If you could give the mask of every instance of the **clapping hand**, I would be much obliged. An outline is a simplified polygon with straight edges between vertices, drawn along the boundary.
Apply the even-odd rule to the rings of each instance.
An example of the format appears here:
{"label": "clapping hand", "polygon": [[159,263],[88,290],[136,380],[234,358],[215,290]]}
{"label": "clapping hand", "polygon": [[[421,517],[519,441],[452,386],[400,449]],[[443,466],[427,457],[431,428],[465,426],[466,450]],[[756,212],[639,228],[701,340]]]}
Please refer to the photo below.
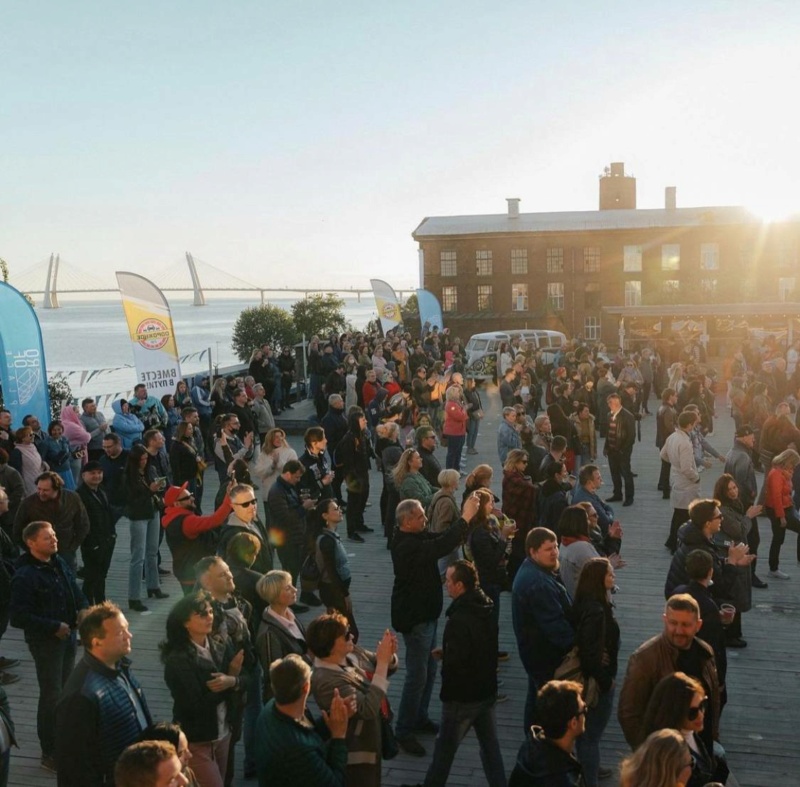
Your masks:
{"label": "clapping hand", "polygon": [[752,518],[756,517],[762,513],[763,507],[762,505],[752,505],[747,509],[746,514],[747,518]]}
{"label": "clapping hand", "polygon": [[612,538],[617,539],[622,539],[623,535],[623,530],[621,525],[619,521],[615,520],[609,527],[608,535]]}
{"label": "clapping hand", "polygon": [[747,544],[741,543],[730,547],[728,553],[728,564],[736,566],[748,566],[757,556],[749,554],[749,548]]}
{"label": "clapping hand", "polygon": [[323,718],[331,734],[331,737],[335,739],[343,739],[346,735],[348,719],[348,703],[340,695],[338,689],[334,689],[334,692],[329,712],[322,711]]}

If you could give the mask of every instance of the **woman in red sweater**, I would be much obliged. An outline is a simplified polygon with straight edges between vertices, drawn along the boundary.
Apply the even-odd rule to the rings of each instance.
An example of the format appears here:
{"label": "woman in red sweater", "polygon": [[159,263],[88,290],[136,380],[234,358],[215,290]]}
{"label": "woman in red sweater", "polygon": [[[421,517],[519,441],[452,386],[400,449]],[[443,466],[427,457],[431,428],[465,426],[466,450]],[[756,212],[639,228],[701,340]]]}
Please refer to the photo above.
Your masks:
{"label": "woman in red sweater", "polygon": [[[769,552],[769,576],[776,579],[788,579],[789,575],[779,570],[779,557],[787,529],[800,534],[800,523],[792,502],[792,476],[794,469],[800,462],[800,456],[795,450],[787,449],[773,458],[771,468],[765,482],[765,510],[770,520],[772,531],[772,540]],[[800,535],[797,544],[797,558],[800,563]]]}
{"label": "woman in red sweater", "polygon": [[452,385],[446,390],[445,399],[443,435],[447,437],[448,446],[446,460],[446,469],[460,470],[461,456],[466,437],[466,425],[470,415],[464,405],[461,387],[457,385]]}

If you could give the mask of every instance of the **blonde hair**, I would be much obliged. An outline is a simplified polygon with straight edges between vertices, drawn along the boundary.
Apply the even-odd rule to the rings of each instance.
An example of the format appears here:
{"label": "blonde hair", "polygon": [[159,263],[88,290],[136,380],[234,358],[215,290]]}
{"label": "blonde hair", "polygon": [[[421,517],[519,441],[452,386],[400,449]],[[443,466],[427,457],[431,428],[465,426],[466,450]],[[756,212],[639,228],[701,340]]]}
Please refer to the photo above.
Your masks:
{"label": "blonde hair", "polygon": [[487,464],[481,464],[476,466],[473,470],[467,477],[465,483],[465,487],[468,489],[474,489],[485,485],[492,480],[493,472],[493,468]]}
{"label": "blonde hair", "polygon": [[286,434],[284,430],[276,427],[277,428],[270,429],[266,434],[262,448],[262,453],[268,455],[277,449],[273,446],[273,440],[276,434],[280,434],[285,440]]}
{"label": "blonde hair", "polygon": [[783,468],[788,467],[794,467],[800,464],[800,454],[793,449],[787,449],[772,458],[772,467],[779,467]]}
{"label": "blonde hair", "polygon": [[437,480],[441,488],[456,488],[460,479],[460,472],[454,469],[447,469],[440,471],[437,477]]}
{"label": "blonde hair", "polygon": [[503,470],[507,472],[513,471],[518,463],[523,461],[527,463],[529,458],[528,452],[521,449],[513,449],[508,452],[507,458],[503,466]]}
{"label": "blonde hair", "polygon": [[687,761],[692,757],[683,735],[672,729],[663,729],[652,733],[638,749],[621,763],[621,787],[674,787],[682,771],[688,766]]}
{"label": "blonde hair", "polygon": [[417,449],[413,448],[408,448],[403,451],[396,466],[392,472],[392,475],[395,486],[398,491],[406,478],[410,473],[410,463],[413,455],[418,453]]}
{"label": "blonde hair", "polygon": [[256,592],[268,605],[272,605],[279,598],[280,594],[285,586],[291,583],[292,579],[291,574],[285,571],[279,570],[271,570],[261,577],[256,584]]}

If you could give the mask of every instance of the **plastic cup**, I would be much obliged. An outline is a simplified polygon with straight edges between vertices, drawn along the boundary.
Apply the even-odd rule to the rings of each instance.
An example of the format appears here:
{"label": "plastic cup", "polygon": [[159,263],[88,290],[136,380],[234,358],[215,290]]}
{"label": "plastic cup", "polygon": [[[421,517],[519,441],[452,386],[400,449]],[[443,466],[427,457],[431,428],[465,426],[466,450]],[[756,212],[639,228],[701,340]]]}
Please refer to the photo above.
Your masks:
{"label": "plastic cup", "polygon": [[733,622],[736,612],[736,607],[730,604],[724,603],[720,605],[720,610],[721,620],[723,625],[729,625]]}

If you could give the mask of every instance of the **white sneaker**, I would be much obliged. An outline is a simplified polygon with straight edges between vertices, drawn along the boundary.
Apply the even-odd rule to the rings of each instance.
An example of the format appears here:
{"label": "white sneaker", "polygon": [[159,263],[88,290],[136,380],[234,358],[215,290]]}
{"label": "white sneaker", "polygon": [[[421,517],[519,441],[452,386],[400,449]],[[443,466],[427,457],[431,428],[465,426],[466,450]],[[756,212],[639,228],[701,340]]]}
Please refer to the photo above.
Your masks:
{"label": "white sneaker", "polygon": [[776,570],[774,571],[770,570],[767,575],[776,579],[787,580],[790,578],[788,574],[785,573],[780,570]]}

